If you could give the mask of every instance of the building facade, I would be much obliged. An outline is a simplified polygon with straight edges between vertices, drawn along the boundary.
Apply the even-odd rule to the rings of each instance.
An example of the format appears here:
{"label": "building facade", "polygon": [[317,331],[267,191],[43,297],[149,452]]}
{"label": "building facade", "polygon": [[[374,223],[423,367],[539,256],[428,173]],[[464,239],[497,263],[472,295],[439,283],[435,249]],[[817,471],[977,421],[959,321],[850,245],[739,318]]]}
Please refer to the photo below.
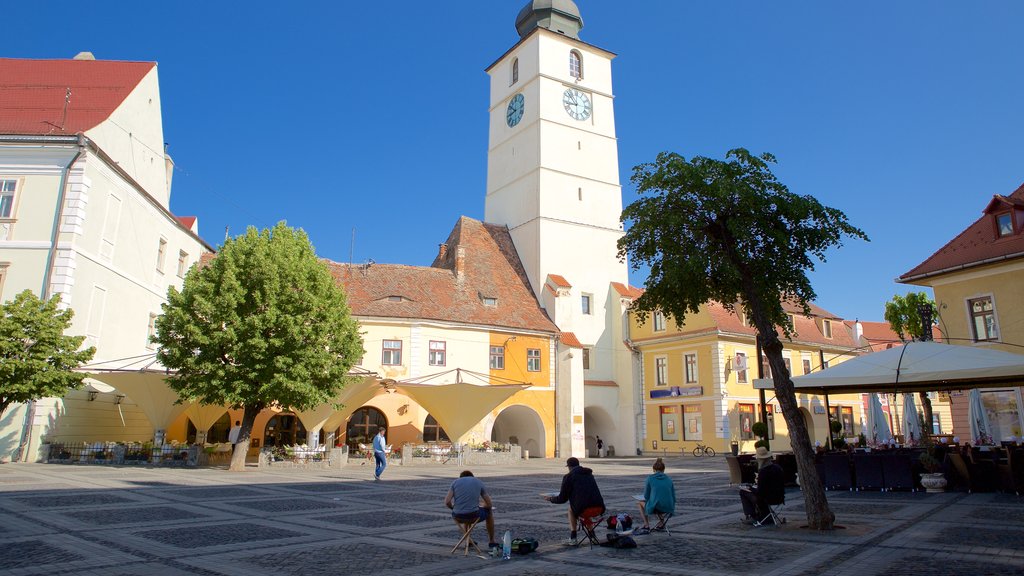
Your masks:
{"label": "building facade", "polygon": [[[177,218],[169,209],[173,164],[164,147],[156,63],[99,61],[86,52],[71,60],[30,60],[0,59],[0,301],[27,289],[44,298],[60,294],[62,305],[76,312],[69,333],[86,336],[85,346],[96,346],[95,363],[131,364],[131,358],[152,357],[154,350],[148,340],[169,286],[180,287],[187,268],[213,249],[199,238],[196,218]],[[82,440],[108,437],[151,438],[151,428],[129,399],[101,385],[73,392],[63,399],[52,398],[10,408],[0,422],[0,458],[26,457],[43,435]]]}
{"label": "building facade", "polygon": [[[984,208],[980,217],[953,239],[920,264],[898,278],[899,282],[932,288],[939,314],[939,322],[944,336],[950,344],[996,349],[1024,355],[1024,221],[1024,185],[1007,196],[995,194]],[[982,398],[996,441],[1022,437],[1024,426],[1021,411],[1022,394],[1020,387],[1001,387],[982,390]],[[950,392],[954,433],[968,435],[967,392],[955,390]]]}

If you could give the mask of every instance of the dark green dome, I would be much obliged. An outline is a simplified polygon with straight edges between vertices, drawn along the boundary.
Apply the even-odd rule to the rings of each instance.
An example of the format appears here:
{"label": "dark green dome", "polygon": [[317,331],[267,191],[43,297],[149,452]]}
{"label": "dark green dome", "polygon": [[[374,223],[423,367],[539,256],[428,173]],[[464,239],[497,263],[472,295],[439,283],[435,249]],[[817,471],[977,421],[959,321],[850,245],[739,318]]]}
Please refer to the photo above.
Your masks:
{"label": "dark green dome", "polygon": [[524,37],[534,29],[540,27],[556,32],[575,39],[579,39],[578,34],[584,25],[578,8],[572,0],[530,0],[521,10],[516,20],[516,28],[520,37]]}

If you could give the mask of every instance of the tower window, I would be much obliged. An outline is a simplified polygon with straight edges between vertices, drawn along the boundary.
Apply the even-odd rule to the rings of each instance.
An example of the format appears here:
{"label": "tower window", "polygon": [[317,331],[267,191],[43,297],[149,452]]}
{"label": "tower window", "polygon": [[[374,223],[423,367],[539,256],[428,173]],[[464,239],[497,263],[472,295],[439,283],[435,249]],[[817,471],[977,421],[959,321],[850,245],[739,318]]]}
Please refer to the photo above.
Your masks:
{"label": "tower window", "polygon": [[515,58],[512,63],[511,74],[511,78],[510,85],[517,83],[519,78],[519,65],[518,58]]}
{"label": "tower window", "polygon": [[167,240],[161,237],[159,240],[156,270],[162,274],[164,272],[164,268],[167,246]]}
{"label": "tower window", "polygon": [[582,314],[587,315],[592,315],[592,295],[588,294],[583,294],[581,297],[581,308]]}
{"label": "tower window", "polygon": [[569,66],[570,76],[577,80],[582,79],[583,75],[582,58],[580,53],[575,50],[571,50],[569,56]]}

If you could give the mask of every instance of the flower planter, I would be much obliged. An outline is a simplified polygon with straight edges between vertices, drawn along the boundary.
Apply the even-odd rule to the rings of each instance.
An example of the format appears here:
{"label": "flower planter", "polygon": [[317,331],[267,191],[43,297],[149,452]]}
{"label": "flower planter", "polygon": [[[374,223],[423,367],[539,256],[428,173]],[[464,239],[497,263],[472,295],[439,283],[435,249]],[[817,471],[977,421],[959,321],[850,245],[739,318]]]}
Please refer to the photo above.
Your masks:
{"label": "flower planter", "polygon": [[945,492],[945,488],[947,485],[947,481],[943,473],[923,473],[920,475],[921,479],[921,483],[928,493],[940,493]]}

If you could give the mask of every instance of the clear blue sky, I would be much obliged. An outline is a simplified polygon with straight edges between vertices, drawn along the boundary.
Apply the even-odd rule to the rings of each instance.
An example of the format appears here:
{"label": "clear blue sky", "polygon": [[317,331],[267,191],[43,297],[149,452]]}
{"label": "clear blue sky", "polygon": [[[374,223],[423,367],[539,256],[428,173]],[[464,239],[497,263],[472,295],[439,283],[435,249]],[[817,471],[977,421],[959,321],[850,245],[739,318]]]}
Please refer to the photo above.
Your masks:
{"label": "clear blue sky", "polygon": [[[280,220],[307,230],[320,255],[333,259],[428,265],[460,214],[482,219],[486,168],[488,82],[484,69],[518,40],[513,21],[525,0],[262,2],[143,3],[21,2],[5,4],[4,57],[69,58],[86,49],[101,59],[158,61],[166,139],[177,166],[170,205],[176,214],[199,216],[202,236],[217,246],[227,225],[235,235],[249,225],[268,227]],[[884,301],[909,289],[892,281],[927,257],[978,217],[992,194],[1009,194],[1024,181],[1024,57],[1021,41],[1024,2],[1007,0],[982,2],[914,1],[813,2],[578,0],[585,24],[581,39],[619,54],[613,65],[620,170],[625,204],[636,198],[629,179],[633,167],[663,151],[719,157],[735,146],[778,156],[777,176],[796,193],[809,194],[843,211],[872,238],[870,243],[855,241],[836,251],[812,275],[819,305],[844,317],[881,320]]]}

